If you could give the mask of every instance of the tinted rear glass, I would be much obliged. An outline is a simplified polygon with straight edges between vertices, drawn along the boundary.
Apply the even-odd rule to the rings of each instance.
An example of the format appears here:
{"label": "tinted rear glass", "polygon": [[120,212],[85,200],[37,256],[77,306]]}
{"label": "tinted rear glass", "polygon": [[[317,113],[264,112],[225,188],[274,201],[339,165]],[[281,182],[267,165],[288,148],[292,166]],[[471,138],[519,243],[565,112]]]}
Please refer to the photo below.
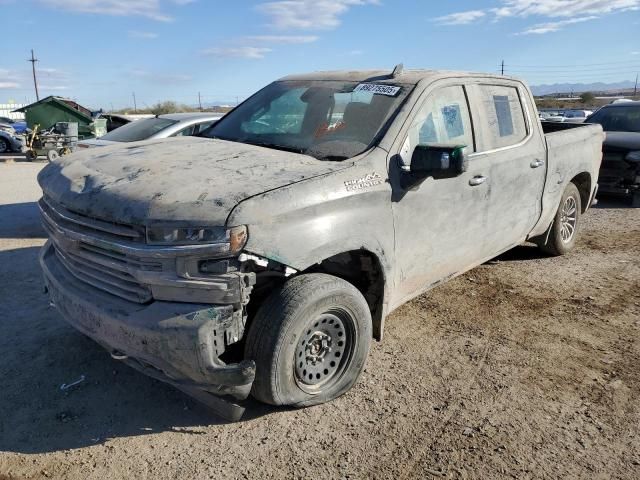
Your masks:
{"label": "tinted rear glass", "polygon": [[605,131],[640,132],[640,106],[636,106],[630,107],[626,106],[624,107],[615,107],[603,108],[598,111],[589,117],[586,121],[590,123],[600,123]]}

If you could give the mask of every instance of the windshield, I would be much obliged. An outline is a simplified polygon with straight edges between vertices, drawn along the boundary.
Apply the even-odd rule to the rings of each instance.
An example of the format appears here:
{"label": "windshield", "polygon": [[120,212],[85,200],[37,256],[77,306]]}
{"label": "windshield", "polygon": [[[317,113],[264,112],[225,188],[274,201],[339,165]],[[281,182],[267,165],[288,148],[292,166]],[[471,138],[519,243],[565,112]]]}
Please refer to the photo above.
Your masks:
{"label": "windshield", "polygon": [[119,142],[133,142],[147,139],[164,129],[178,122],[170,119],[154,117],[135,121],[114,130],[101,137],[100,140],[105,140]]}
{"label": "windshield", "polygon": [[328,81],[284,81],[270,84],[224,117],[215,125],[201,134],[201,136],[251,144],[306,154],[319,159],[341,160],[353,157],[371,146],[413,87],[383,83],[367,83]]}
{"label": "windshield", "polygon": [[600,123],[605,131],[640,132],[640,106],[626,107],[615,107],[603,108],[595,113],[586,120],[589,123]]}

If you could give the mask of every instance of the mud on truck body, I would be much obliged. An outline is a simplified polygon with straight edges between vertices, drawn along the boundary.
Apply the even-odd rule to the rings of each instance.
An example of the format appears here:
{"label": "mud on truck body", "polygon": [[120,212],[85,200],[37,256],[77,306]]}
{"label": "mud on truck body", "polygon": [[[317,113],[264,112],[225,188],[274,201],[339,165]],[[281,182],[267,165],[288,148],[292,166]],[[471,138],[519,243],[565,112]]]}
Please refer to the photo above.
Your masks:
{"label": "mud on truck body", "polygon": [[39,207],[50,238],[40,256],[49,297],[67,321],[110,351],[113,357],[189,393],[230,418],[238,418],[248,394],[268,404],[304,406],[327,402],[349,390],[362,372],[372,338],[382,339],[385,319],[398,305],[530,239],[555,256],[573,249],[581,217],[595,195],[603,132],[599,126],[581,126],[547,134],[542,129],[530,91],[520,80],[477,74],[395,69],[393,74],[384,71],[330,72],[287,77],[266,86],[197,138],[165,139],[79,152],[46,166],[38,177],[44,193]]}

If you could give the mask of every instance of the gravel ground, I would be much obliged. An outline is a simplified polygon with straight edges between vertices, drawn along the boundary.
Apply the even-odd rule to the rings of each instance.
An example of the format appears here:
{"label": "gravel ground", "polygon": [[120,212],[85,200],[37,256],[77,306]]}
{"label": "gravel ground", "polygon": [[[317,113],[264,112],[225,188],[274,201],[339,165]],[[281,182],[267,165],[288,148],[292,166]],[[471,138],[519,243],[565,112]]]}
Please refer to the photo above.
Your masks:
{"label": "gravel ground", "polygon": [[[37,253],[44,242],[34,209],[38,193],[35,176],[42,164],[0,164],[0,377],[4,382],[0,396],[0,479],[63,478],[70,479],[139,478],[143,479],[328,478],[640,478],[640,210],[605,202],[585,216],[577,250],[564,258],[547,258],[532,247],[522,246],[408,303],[388,318],[385,342],[373,345],[366,371],[353,391],[329,404],[302,410],[277,409],[254,404],[243,422],[231,424],[220,421],[203,407],[181,393],[113,361],[100,347],[65,324],[42,293]],[[85,381],[64,392],[59,387],[84,375]]]}

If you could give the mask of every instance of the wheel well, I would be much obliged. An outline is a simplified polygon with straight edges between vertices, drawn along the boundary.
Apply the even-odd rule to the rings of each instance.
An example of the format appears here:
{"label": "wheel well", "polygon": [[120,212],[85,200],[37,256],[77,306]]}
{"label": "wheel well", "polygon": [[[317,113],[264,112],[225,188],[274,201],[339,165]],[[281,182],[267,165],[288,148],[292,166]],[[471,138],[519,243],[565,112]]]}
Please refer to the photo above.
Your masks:
{"label": "wheel well", "polygon": [[591,193],[591,177],[589,173],[583,172],[574,177],[571,181],[571,183],[574,183],[578,189],[581,198],[582,212],[583,213],[589,208],[589,204]]}
{"label": "wheel well", "polygon": [[385,282],[384,271],[378,257],[374,254],[366,250],[355,250],[341,253],[328,258],[301,273],[324,273],[333,275],[347,281],[353,285],[361,292],[368,304],[372,315],[374,337],[378,340],[382,339],[384,286]]}

